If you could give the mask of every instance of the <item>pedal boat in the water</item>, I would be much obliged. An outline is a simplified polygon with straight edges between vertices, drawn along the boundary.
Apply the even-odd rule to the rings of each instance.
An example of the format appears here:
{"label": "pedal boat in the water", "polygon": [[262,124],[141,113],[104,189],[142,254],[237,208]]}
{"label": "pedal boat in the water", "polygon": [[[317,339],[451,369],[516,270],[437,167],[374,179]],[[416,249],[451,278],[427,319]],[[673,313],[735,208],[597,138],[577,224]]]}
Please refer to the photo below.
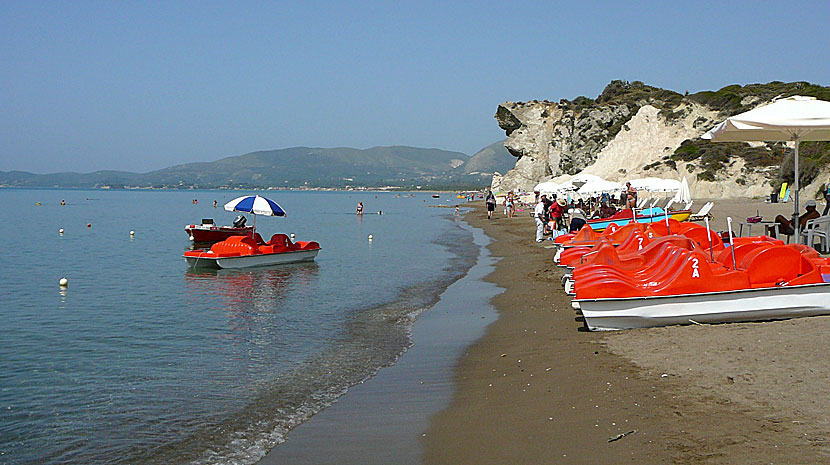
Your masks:
{"label": "pedal boat in the water", "polygon": [[190,266],[195,267],[224,268],[243,268],[313,261],[321,249],[317,242],[298,241],[294,243],[284,234],[276,234],[267,242],[263,242],[258,233],[253,236],[234,236],[222,241],[213,244],[210,249],[199,249],[184,252],[184,257]]}

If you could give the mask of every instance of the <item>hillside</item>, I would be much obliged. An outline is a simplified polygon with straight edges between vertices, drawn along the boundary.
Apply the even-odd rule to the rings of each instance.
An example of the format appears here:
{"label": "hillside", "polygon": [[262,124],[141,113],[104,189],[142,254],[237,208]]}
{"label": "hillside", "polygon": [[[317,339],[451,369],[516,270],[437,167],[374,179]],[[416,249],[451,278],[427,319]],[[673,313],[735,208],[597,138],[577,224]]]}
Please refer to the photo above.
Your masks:
{"label": "hillside", "polygon": [[455,170],[470,175],[480,174],[491,175],[495,172],[504,174],[515,166],[516,160],[505,147],[505,140],[501,140],[491,144],[475,153],[465,164],[459,167]]}
{"label": "hillside", "polygon": [[[517,160],[516,167],[501,177],[494,178],[493,188],[497,190],[528,190],[544,179],[559,179],[582,172],[596,175],[614,181],[653,176],[678,179],[684,176],[689,180],[693,195],[700,197],[764,197],[785,182],[792,183],[793,149],[783,144],[713,143],[701,140],[700,136],[726,117],[751,109],[776,97],[804,95],[830,100],[830,88],[802,82],[788,83],[776,82],[743,86],[733,85],[714,91],[705,91],[687,95],[646,85],[640,82],[612,81],[595,100],[585,97],[558,101],[505,102],[498,107],[495,117],[508,136],[506,147]],[[830,143],[802,143],[800,182],[811,197],[826,180],[830,158]]]}
{"label": "hillside", "polygon": [[[100,171],[92,173],[58,173],[41,175],[17,171],[0,173],[0,186],[13,187],[72,187],[89,188],[106,187],[205,188],[336,188],[393,186],[405,188],[419,186],[427,188],[455,188],[480,187],[489,184],[495,167],[503,169],[505,161],[511,164],[514,160],[503,148],[499,158],[497,149],[484,149],[472,158],[460,152],[400,146],[364,149],[298,147],[256,152],[225,158],[212,162],[189,163],[146,173],[135,173],[112,171]],[[475,169],[466,169],[466,163],[474,161]]]}

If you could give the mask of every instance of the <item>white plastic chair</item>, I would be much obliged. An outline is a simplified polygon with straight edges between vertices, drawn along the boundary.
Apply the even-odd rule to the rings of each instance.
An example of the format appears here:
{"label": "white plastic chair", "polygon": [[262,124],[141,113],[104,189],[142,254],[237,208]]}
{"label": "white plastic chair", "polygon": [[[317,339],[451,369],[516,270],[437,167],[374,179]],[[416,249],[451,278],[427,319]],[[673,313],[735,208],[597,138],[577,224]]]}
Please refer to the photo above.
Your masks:
{"label": "white plastic chair", "polygon": [[820,244],[818,250],[823,251],[827,250],[830,236],[830,216],[824,216],[813,219],[807,221],[804,229],[801,233],[801,242],[811,247],[815,247],[816,238],[818,239]]}

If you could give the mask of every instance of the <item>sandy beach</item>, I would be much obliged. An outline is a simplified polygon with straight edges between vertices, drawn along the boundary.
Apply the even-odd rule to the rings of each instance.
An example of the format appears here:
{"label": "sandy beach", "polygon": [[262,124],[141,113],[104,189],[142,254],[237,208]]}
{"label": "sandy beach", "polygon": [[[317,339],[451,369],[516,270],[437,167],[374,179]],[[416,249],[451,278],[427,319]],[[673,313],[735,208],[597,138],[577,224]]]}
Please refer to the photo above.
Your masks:
{"label": "sandy beach", "polygon": [[[499,213],[490,222],[480,207],[466,215],[466,220],[482,229],[494,241],[488,246],[492,255],[501,259],[488,279],[506,290],[492,300],[500,316],[464,354],[456,369],[457,390],[449,407],[434,416],[423,440],[425,463],[829,463],[830,409],[824,399],[830,364],[824,356],[830,316],[771,322],[669,327],[602,333],[586,332],[559,285],[561,273],[553,263],[550,242],[534,243],[534,223],[526,211],[509,220]],[[769,221],[777,214],[791,215],[793,204],[767,204],[760,200],[732,199],[714,201],[712,229],[725,230],[727,216],[732,216],[734,224],[758,213]]]}

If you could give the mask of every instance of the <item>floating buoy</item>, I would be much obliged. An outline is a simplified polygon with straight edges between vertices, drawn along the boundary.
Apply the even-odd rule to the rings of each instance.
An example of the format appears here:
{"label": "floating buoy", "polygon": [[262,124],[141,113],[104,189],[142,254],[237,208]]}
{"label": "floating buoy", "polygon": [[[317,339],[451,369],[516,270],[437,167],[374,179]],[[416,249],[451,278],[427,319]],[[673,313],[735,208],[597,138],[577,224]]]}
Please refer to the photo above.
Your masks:
{"label": "floating buoy", "polygon": [[41,205],[41,202],[36,202],[36,205],[39,206]]}
{"label": "floating buoy", "polygon": [[191,235],[190,237],[189,235],[189,239],[190,241],[194,241],[194,236]]}
{"label": "floating buoy", "polygon": [[88,223],[87,226],[89,228],[91,228],[91,223]]}
{"label": "floating buoy", "polygon": [[131,237],[135,235],[135,231],[133,230],[131,230],[129,234],[130,234]]}
{"label": "floating buoy", "polygon": [[373,240],[373,235],[370,234],[368,237],[368,240],[371,241]]}
{"label": "floating buoy", "polygon": [[59,229],[59,234],[62,235],[64,234],[64,229],[62,228]]}
{"label": "floating buoy", "polygon": [[67,287],[68,285],[68,280],[66,277],[62,277],[59,281],[59,285],[62,287]]}

